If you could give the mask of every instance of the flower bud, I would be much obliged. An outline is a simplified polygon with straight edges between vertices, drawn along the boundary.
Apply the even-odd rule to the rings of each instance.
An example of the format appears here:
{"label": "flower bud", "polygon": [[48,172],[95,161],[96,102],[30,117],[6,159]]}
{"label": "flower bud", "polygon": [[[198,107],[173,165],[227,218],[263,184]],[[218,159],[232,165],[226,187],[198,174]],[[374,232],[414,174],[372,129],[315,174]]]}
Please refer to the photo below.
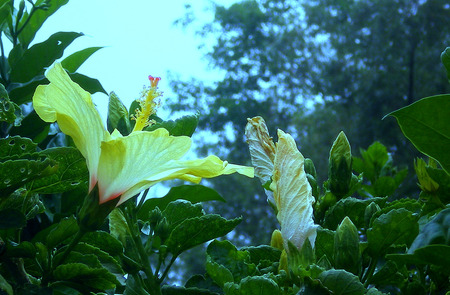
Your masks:
{"label": "flower bud", "polygon": [[306,173],[309,174],[315,178],[317,178],[316,170],[313,161],[309,158],[305,158],[304,163],[304,168]]}
{"label": "flower bud", "polygon": [[170,227],[168,222],[166,218],[164,216],[156,226],[155,231],[155,235],[161,238],[161,243],[165,243],[163,242],[169,237],[170,233]]}
{"label": "flower bud", "polygon": [[415,161],[414,166],[418,178],[419,184],[419,186],[423,191],[432,193],[437,191],[439,188],[439,184],[432,179],[429,175],[427,171],[427,167],[429,167],[429,165],[427,165],[423,159],[419,158]]}
{"label": "flower bud", "polygon": [[359,238],[358,231],[356,227],[348,217],[345,217],[344,219],[338,227],[336,231],[334,245],[334,260],[336,269],[344,269],[358,276],[360,269],[361,261],[361,257],[359,247]]}
{"label": "flower bud", "polygon": [[271,243],[270,245],[275,248],[282,250],[284,249],[283,242],[283,240],[282,235],[280,230],[277,229],[273,231],[271,239]]}
{"label": "flower bud", "polygon": [[279,267],[278,269],[279,271],[283,270],[286,271],[287,274],[289,274],[288,259],[287,252],[284,250],[283,250],[280,257]]}
{"label": "flower bud", "polygon": [[19,6],[17,13],[17,20],[20,20],[22,18],[25,8],[25,1],[23,0],[21,0]]}
{"label": "flower bud", "polygon": [[99,204],[99,195],[98,184],[96,184],[89,194],[85,198],[82,206],[77,216],[77,220],[80,228],[80,231],[89,232],[99,229],[104,222],[106,218],[116,206],[120,199],[121,198],[115,198],[111,200],[101,204]]}
{"label": "flower bud", "polygon": [[329,162],[329,170],[328,174],[329,178],[329,188],[333,194],[337,196],[339,199],[346,195],[350,189],[350,185],[352,177],[352,159],[351,148],[345,133],[341,131],[338,136],[334,142],[332,147],[330,151]]}
{"label": "flower bud", "polygon": [[157,207],[151,211],[149,215],[149,219],[150,227],[153,229],[155,229],[155,226],[160,222],[162,218],[162,214],[160,209],[158,208],[160,207]]}
{"label": "flower bud", "polygon": [[373,215],[377,212],[381,210],[381,209],[377,203],[372,202],[366,207],[364,215],[364,221],[367,228],[369,228],[371,224],[371,220]]}

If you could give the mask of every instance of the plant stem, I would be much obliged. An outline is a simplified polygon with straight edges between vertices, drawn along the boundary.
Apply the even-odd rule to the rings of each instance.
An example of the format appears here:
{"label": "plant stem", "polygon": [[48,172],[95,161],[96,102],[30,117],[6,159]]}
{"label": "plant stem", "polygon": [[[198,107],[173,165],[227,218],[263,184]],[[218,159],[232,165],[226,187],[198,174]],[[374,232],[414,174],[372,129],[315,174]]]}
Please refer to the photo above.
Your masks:
{"label": "plant stem", "polygon": [[139,229],[137,225],[137,221],[135,217],[136,210],[134,202],[129,202],[127,208],[126,212],[124,212],[124,216],[128,225],[133,241],[134,245],[138,252],[142,268],[147,278],[145,280],[146,285],[150,288],[150,293],[154,295],[162,295],[161,290],[159,282],[155,278],[153,274],[151,266],[148,257],[141,240],[140,235]]}
{"label": "plant stem", "polygon": [[170,261],[161,277],[158,279],[160,283],[161,282],[164,280],[168,273],[173,263],[174,263],[178,256],[177,255],[173,255]]}
{"label": "plant stem", "polygon": [[140,210],[142,206],[145,201],[146,198],[149,191],[149,188],[148,188],[144,191],[143,195],[142,195],[138,205],[137,206],[137,210],[135,211],[139,211]]}
{"label": "plant stem", "polygon": [[378,258],[374,258],[372,257],[370,261],[368,269],[364,275],[362,279],[363,284],[364,282],[364,287],[368,287],[370,280],[376,268],[376,266],[378,262]]}
{"label": "plant stem", "polygon": [[86,232],[80,229],[65,250],[62,255],[58,262],[58,264],[60,264],[64,262],[64,261],[73,249],[79,242],[85,234]]}

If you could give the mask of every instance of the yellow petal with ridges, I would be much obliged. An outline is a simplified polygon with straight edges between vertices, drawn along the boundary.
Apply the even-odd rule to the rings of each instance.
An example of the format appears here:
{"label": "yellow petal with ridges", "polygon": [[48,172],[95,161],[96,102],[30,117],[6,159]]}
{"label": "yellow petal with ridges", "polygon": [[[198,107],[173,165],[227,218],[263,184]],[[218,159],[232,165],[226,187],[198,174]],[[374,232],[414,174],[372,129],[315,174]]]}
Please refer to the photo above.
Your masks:
{"label": "yellow petal with ridges", "polygon": [[37,114],[46,122],[57,122],[62,132],[72,137],[76,146],[86,159],[87,165],[90,172],[90,189],[94,186],[96,181],[97,169],[100,156],[100,149],[101,141],[110,137],[103,125],[101,118],[92,101],[90,94],[82,89],[79,85],[73,82],[59,63],[57,63],[45,74],[51,84],[38,86],[33,97],[33,106]]}
{"label": "yellow petal with ridges", "polygon": [[274,169],[271,187],[274,193],[274,198],[278,211],[277,218],[281,226],[281,231],[285,245],[285,249],[287,249],[287,240],[289,240],[300,249],[306,239],[309,239],[312,245],[314,246],[317,225],[313,223],[313,210],[312,205],[314,201],[312,194],[312,190],[306,176],[304,169],[304,157],[297,149],[295,141],[290,135],[278,129],[278,135],[279,139],[276,146],[276,153],[274,163]]}

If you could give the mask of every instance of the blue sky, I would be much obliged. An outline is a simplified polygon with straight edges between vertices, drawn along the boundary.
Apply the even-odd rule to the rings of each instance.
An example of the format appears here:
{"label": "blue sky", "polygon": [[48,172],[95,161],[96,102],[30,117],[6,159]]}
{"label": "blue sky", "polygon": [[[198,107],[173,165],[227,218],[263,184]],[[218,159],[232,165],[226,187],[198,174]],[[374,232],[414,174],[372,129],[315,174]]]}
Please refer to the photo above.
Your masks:
{"label": "blue sky", "polygon": [[[186,0],[175,0],[165,1],[143,0],[122,1],[112,0],[71,0],[47,20],[34,41],[41,42],[57,31],[77,31],[85,34],[68,47],[67,53],[71,53],[92,46],[106,46],[96,53],[79,69],[80,73],[99,79],[103,86],[108,92],[115,91],[127,107],[133,100],[137,98],[144,85],[148,84],[148,75],[159,76],[163,79],[159,84],[161,90],[168,96],[172,95],[168,86],[166,76],[168,71],[179,74],[184,78],[193,77],[210,80],[221,77],[218,72],[207,70],[207,62],[202,58],[203,54],[196,48],[201,41],[194,33],[194,29],[187,30],[174,26],[173,22],[184,15]],[[196,15],[204,21],[211,20],[213,16],[211,1],[199,0],[191,4]],[[94,96],[94,100],[104,118],[106,114],[107,96],[101,94]],[[237,1],[227,0],[216,1],[225,6]]]}

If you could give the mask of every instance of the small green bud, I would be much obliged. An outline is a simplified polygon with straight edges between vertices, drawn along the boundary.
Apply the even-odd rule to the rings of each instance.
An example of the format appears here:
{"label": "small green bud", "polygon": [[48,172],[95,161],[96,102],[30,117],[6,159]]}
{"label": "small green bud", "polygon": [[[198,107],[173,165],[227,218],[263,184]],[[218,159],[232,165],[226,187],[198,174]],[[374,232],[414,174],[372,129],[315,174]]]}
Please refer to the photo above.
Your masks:
{"label": "small green bud", "polygon": [[279,266],[278,270],[280,271],[283,270],[287,272],[289,275],[288,259],[287,252],[284,250],[283,250],[280,257]]}
{"label": "small green bud", "polygon": [[432,179],[429,175],[427,171],[427,167],[429,167],[429,165],[427,165],[423,159],[419,158],[415,161],[414,166],[418,178],[419,184],[419,186],[423,191],[431,193],[436,192],[439,188],[439,184]]}
{"label": "small green bud", "polygon": [[77,220],[81,231],[88,232],[94,231],[99,229],[104,222],[106,218],[116,206],[120,199],[119,197],[102,204],[99,204],[99,195],[98,184],[96,184],[89,194],[85,198],[82,206],[77,216]]}
{"label": "small green bud", "polygon": [[328,174],[329,178],[329,188],[339,199],[346,195],[349,191],[352,177],[352,159],[351,148],[348,140],[344,132],[341,131],[338,136],[334,142],[332,147],[330,151],[329,162],[329,170]]}
{"label": "small green bud", "polygon": [[17,18],[19,21],[22,17],[25,9],[25,1],[23,0],[21,0],[19,6],[17,14]]}
{"label": "small green bud", "polygon": [[361,257],[359,247],[359,238],[358,231],[356,227],[348,217],[345,217],[344,219],[338,227],[336,231],[334,245],[334,257],[335,267],[338,269],[344,269],[356,275],[358,275],[360,271],[361,261]]}
{"label": "small green bud", "polygon": [[320,192],[319,189],[319,185],[318,187],[317,180],[311,175],[306,173],[307,179],[311,187],[312,191],[312,195],[314,196],[316,202],[318,200]]}
{"label": "small green bud", "polygon": [[159,237],[161,239],[161,243],[165,243],[163,242],[169,237],[170,233],[170,227],[168,222],[166,218],[164,216],[156,226],[155,231],[155,235]]}
{"label": "small green bud", "polygon": [[364,215],[364,221],[367,228],[369,228],[371,224],[371,219],[373,215],[377,212],[381,210],[381,208],[376,203],[372,202],[366,207]]}
{"label": "small green bud", "polygon": [[277,229],[273,231],[271,239],[271,246],[280,250],[283,250],[284,248],[283,244],[283,240],[281,232]]}
{"label": "small green bud", "polygon": [[441,56],[441,60],[446,70],[448,79],[450,83],[450,47],[448,47],[442,52]]}
{"label": "small green bud", "polygon": [[162,213],[158,206],[156,208],[151,211],[149,215],[149,219],[150,227],[153,229],[155,229],[155,227],[162,218]]}
{"label": "small green bud", "polygon": [[309,158],[305,158],[304,163],[304,168],[306,173],[309,174],[315,178],[317,178],[316,170],[313,161]]}

